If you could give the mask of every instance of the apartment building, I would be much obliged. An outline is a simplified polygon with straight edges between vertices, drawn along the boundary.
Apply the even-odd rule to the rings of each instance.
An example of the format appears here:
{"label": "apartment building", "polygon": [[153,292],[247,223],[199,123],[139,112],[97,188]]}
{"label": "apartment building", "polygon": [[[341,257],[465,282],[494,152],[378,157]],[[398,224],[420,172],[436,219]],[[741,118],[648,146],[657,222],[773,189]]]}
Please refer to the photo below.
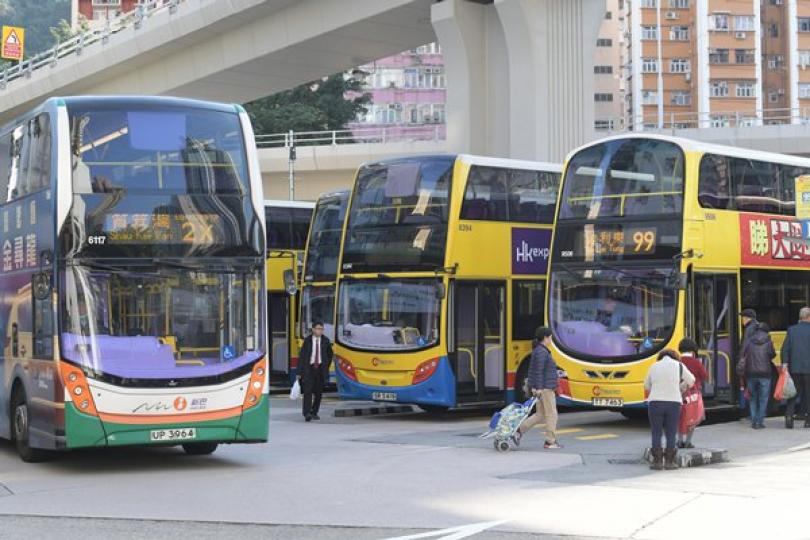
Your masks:
{"label": "apartment building", "polygon": [[677,127],[717,127],[799,122],[810,116],[810,6],[810,0],[624,0],[622,17],[626,19],[623,54],[625,86],[624,120],[627,128],[635,130]]}
{"label": "apartment building", "polygon": [[608,0],[606,4],[607,10],[597,39],[596,50],[594,58],[594,86],[595,116],[594,127],[596,131],[609,131],[620,130],[624,128],[624,100],[625,78],[623,74],[623,52],[625,48],[624,38],[626,31],[625,0]]}

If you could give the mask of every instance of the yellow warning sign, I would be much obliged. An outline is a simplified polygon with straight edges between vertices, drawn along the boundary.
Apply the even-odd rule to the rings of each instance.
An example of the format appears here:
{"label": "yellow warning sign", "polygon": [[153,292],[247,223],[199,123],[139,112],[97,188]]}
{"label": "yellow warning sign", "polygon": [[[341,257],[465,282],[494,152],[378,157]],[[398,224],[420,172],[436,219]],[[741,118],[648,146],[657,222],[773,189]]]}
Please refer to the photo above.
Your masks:
{"label": "yellow warning sign", "polygon": [[2,26],[2,41],[0,49],[0,58],[19,61],[23,59],[24,49],[25,29],[20,27],[6,26]]}
{"label": "yellow warning sign", "polygon": [[810,175],[803,175],[795,178],[796,209],[796,218],[800,220],[810,220]]}

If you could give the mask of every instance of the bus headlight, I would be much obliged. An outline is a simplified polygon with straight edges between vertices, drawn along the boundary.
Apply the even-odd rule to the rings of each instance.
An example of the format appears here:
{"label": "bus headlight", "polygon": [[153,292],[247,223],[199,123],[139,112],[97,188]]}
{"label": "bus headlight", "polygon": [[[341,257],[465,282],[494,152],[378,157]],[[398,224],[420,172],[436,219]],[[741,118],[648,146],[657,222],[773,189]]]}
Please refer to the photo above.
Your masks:
{"label": "bus headlight", "polygon": [[264,380],[267,367],[267,359],[262,359],[254,365],[247,388],[247,390],[243,404],[243,410],[256,405],[260,400],[264,386]]}

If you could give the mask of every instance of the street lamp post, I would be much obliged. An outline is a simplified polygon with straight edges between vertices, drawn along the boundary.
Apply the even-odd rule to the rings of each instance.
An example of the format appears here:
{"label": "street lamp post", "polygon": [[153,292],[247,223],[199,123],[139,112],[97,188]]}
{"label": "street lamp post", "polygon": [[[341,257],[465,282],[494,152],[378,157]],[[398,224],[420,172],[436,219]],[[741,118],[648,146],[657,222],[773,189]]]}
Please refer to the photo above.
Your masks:
{"label": "street lamp post", "polygon": [[295,198],[295,176],[294,165],[297,157],[293,130],[289,130],[288,135],[288,162],[289,200],[293,201]]}

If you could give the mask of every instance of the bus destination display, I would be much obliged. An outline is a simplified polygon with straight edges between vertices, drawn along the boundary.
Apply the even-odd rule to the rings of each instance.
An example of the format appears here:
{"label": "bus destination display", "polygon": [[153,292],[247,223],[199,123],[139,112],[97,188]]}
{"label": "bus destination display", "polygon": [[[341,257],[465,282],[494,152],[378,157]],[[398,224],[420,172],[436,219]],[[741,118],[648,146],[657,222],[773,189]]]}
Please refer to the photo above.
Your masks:
{"label": "bus destination display", "polygon": [[594,232],[594,240],[593,244],[595,254],[599,256],[615,257],[627,254],[649,254],[655,252],[657,233],[657,227],[648,226],[639,228],[630,228],[626,230],[599,230]]}

